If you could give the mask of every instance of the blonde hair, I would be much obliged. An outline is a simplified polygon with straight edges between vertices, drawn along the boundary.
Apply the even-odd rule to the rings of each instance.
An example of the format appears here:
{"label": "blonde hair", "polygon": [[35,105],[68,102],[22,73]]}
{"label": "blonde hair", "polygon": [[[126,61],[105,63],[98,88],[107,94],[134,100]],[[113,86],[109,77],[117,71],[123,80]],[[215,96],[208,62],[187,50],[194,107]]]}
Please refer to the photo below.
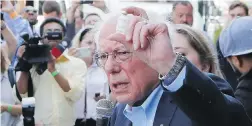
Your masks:
{"label": "blonde hair", "polygon": [[223,76],[220,70],[220,69],[219,65],[218,60],[215,49],[213,48],[209,48],[211,47],[208,41],[205,36],[205,35],[202,34],[202,32],[200,32],[186,25],[182,24],[178,24],[174,26],[176,27],[175,28],[176,32],[185,36],[189,43],[195,50],[199,55],[199,59],[202,65],[209,65],[210,68],[208,72],[215,74],[218,76],[223,78]]}

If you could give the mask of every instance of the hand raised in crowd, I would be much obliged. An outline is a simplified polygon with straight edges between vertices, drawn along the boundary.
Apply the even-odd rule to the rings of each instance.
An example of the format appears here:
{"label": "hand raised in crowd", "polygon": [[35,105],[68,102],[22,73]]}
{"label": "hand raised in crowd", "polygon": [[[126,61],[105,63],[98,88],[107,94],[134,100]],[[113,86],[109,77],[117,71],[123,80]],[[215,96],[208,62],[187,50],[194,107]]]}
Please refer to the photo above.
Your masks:
{"label": "hand raised in crowd", "polygon": [[144,62],[161,74],[166,75],[175,63],[176,57],[172,47],[171,42],[169,38],[167,25],[163,23],[158,23],[156,24],[152,23],[148,23],[138,16],[132,16],[130,19],[129,27],[127,30],[125,35],[118,33],[113,34],[108,37],[109,40],[114,41],[120,42],[125,45],[128,49],[133,51],[133,55],[137,56]]}
{"label": "hand raised in crowd", "polygon": [[93,6],[100,9],[105,12],[106,10],[106,5],[104,0],[94,0],[93,3],[94,4],[90,4]]}
{"label": "hand raised in crowd", "polygon": [[72,0],[72,5],[67,12],[66,16],[67,18],[68,23],[70,23],[74,22],[74,15],[76,10],[80,5],[80,0]]}
{"label": "hand raised in crowd", "polygon": [[14,7],[11,2],[10,0],[5,0],[0,2],[2,7],[1,10],[2,11],[8,13],[12,13],[10,12],[14,11]]}
{"label": "hand raised in crowd", "polygon": [[146,11],[141,8],[136,7],[132,6],[132,7],[123,8],[122,10],[126,11],[128,13],[126,14],[131,14],[135,16],[139,16],[145,19],[148,19],[148,15],[147,15]]}

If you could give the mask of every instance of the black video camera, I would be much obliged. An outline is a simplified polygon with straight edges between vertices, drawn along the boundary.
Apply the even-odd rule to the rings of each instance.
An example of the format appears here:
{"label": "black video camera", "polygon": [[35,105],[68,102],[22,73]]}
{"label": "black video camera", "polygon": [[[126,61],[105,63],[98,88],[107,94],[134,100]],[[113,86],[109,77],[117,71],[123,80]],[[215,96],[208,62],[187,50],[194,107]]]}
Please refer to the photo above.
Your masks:
{"label": "black video camera", "polygon": [[21,37],[24,38],[25,42],[24,45],[26,46],[26,50],[22,58],[24,58],[27,62],[31,64],[35,64],[39,63],[48,62],[50,59],[51,52],[50,54],[51,47],[49,45],[45,44],[39,44],[39,41],[45,38],[49,40],[62,40],[63,36],[62,32],[47,32],[45,36],[43,38],[39,37],[35,37],[28,39],[27,34],[24,36]]}
{"label": "black video camera", "polygon": [[19,62],[16,67],[16,70],[19,71],[28,71],[32,66],[33,65],[37,65],[36,71],[40,76],[47,68],[47,63],[50,59],[51,55],[51,47],[47,44],[40,44],[39,41],[45,38],[49,40],[62,40],[63,36],[62,32],[47,32],[45,36],[42,38],[37,36],[35,37],[29,38],[29,35],[27,34],[21,36],[24,40],[24,45],[26,46],[25,51]]}

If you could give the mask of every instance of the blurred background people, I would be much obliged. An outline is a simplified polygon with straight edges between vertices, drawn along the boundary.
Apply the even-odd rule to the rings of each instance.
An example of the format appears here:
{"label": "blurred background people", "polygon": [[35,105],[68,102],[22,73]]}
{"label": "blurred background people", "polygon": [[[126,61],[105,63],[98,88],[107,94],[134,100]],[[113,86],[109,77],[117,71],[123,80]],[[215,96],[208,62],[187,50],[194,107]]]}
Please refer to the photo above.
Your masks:
{"label": "blurred background people", "polygon": [[43,15],[45,19],[48,18],[56,18],[61,19],[62,14],[60,6],[58,2],[54,1],[45,1],[43,4],[42,8],[43,12]]}
{"label": "blurred background people", "polygon": [[37,34],[39,33],[35,33],[35,25],[36,25],[38,21],[37,16],[38,18],[38,12],[34,7],[30,6],[26,6],[23,10],[22,14],[24,19],[27,19],[33,32],[33,34]]}
{"label": "blurred background people", "polygon": [[86,15],[84,19],[84,26],[92,25],[91,26],[93,25],[93,27],[96,23],[101,21],[101,18],[98,14],[94,13],[90,13]]}
{"label": "blurred background people", "polygon": [[172,22],[176,24],[186,24],[190,26],[194,25],[193,24],[193,8],[192,4],[188,1],[176,1],[173,3],[172,12]]}
{"label": "blurred background people", "polygon": [[0,20],[4,20],[7,25],[13,33],[17,38],[18,42],[18,44],[21,44],[23,42],[18,40],[20,40],[20,36],[24,34],[25,33],[30,35],[31,36],[33,35],[32,32],[31,28],[28,26],[30,26],[28,21],[21,17],[17,11],[16,12],[15,5],[17,3],[9,0],[5,0],[7,1],[0,1],[1,7],[1,12],[3,15],[3,19]]}
{"label": "blurred background people", "polygon": [[223,77],[219,67],[217,56],[216,56],[214,51],[210,46],[206,38],[203,33],[192,28],[183,24],[176,24],[175,27],[176,34],[172,34],[175,36],[172,36],[174,41],[173,40],[172,45],[173,47],[175,52],[178,52],[182,54],[187,57],[187,59],[193,63],[198,69],[204,72],[212,73],[220,77]]}
{"label": "blurred background people", "polygon": [[252,42],[252,17],[246,16],[245,17],[241,17],[233,20],[231,24],[223,31],[220,37],[220,49],[223,55],[227,60],[230,64],[235,74],[238,75],[238,84],[234,91],[235,91],[235,96],[243,105],[247,113],[252,120]]}
{"label": "blurred background people", "polygon": [[231,21],[236,18],[239,17],[248,16],[249,12],[249,8],[248,7],[245,3],[238,1],[234,1],[229,7],[229,21]]}
{"label": "blurred background people", "polygon": [[[66,23],[67,33],[66,35],[71,41],[75,35],[76,34],[77,34],[79,30],[86,27],[87,26],[91,25],[95,25],[97,21],[98,22],[101,21],[101,17],[98,14],[94,13],[88,14],[87,12],[84,16],[84,13],[82,9],[82,5],[81,5],[79,0],[75,0],[77,1],[72,1],[72,6],[70,6],[66,14]],[[97,3],[93,5],[99,5]]]}
{"label": "blurred background people", "polygon": [[80,9],[80,5],[76,10],[74,14],[75,29],[75,33],[78,33],[79,30],[83,28],[84,24],[84,14],[82,10]]}
{"label": "blurred background people", "polygon": [[[86,125],[91,126],[95,126],[96,124],[96,105],[97,101],[101,99],[108,98],[109,96],[108,80],[104,70],[97,66],[95,61],[94,59],[94,55],[96,51],[96,44],[94,40],[94,36],[97,31],[97,29],[92,26],[85,26],[85,28],[81,29],[76,35],[73,40],[73,45],[71,49],[69,51],[70,55],[80,58],[86,62],[88,69],[87,73],[85,77],[85,83],[83,83],[83,87],[85,84],[84,94],[81,98],[75,105],[75,113],[77,117],[76,121],[75,126],[82,126],[84,121],[86,120]],[[90,54],[90,55],[85,57],[81,57],[80,53],[82,48],[89,48],[91,53]]]}
{"label": "blurred background people", "polygon": [[[18,92],[17,93],[13,86],[13,90],[16,101],[20,101],[17,96],[18,93],[20,93],[21,97],[27,97],[28,88],[28,84],[32,82],[33,89],[34,95],[32,96],[36,99],[35,110],[35,123],[42,123],[44,125],[67,126],[74,125],[76,119],[74,115],[74,103],[79,100],[82,94],[84,80],[83,79],[85,75],[86,71],[86,64],[81,60],[74,57],[69,56],[66,52],[61,52],[61,58],[53,55],[53,51],[50,50],[49,55],[49,61],[40,63],[35,63],[31,64],[25,59],[24,59],[23,55],[26,50],[26,46],[21,46],[18,50],[19,63],[25,65],[19,66],[21,73],[20,77],[17,81],[17,85]],[[57,18],[47,18],[42,24],[40,28],[40,33],[44,38],[50,32],[57,33],[59,32],[63,36],[66,32],[64,24]],[[41,41],[43,45],[48,45],[50,49],[57,47],[61,42],[63,38],[59,38],[55,39],[51,39],[45,38]],[[43,69],[41,73],[41,65],[46,65],[42,67]],[[30,53],[39,53],[37,52],[27,52]],[[45,53],[40,55],[46,55]]]}
{"label": "blurred background people", "polygon": [[48,18],[56,18],[61,19],[62,14],[60,6],[58,2],[54,1],[44,1],[42,8],[43,16],[43,17],[42,21],[38,21],[40,22],[35,26],[36,33],[39,33],[39,36],[41,36],[40,33],[40,26],[43,21],[44,20]]}
{"label": "blurred background people", "polygon": [[[94,56],[96,51],[96,46],[93,41],[94,33],[97,32],[96,25],[107,18],[107,13],[117,13],[123,8],[131,6],[134,8],[134,6],[143,8],[140,12],[145,12],[138,16],[148,17],[147,12],[150,20],[166,19],[167,14],[170,14],[169,20],[175,24],[174,28],[175,32],[170,35],[173,40],[174,51],[180,52],[184,55],[202,72],[209,72],[225,78],[236,92],[235,96],[243,103],[246,110],[251,117],[249,91],[242,90],[251,88],[243,83],[249,83],[250,72],[241,74],[238,70],[233,71],[235,58],[228,57],[224,58],[219,46],[219,42],[216,43],[218,54],[219,64],[216,58],[214,42],[209,39],[210,33],[216,29],[214,22],[218,22],[219,27],[219,31],[229,26],[234,19],[249,15],[249,8],[252,8],[252,1],[248,0],[218,1],[220,0],[205,1],[199,0],[172,1],[168,0],[162,1],[135,0],[131,1],[115,0],[96,0],[91,4],[81,4],[81,0],[61,0],[47,1],[5,0],[0,2],[1,6],[1,12],[3,16],[1,24],[1,33],[5,34],[9,32],[14,34],[9,34],[10,37],[1,37],[1,46],[3,54],[7,53],[8,62],[17,61],[13,60],[16,50],[24,41],[20,37],[28,33],[30,38],[36,34],[40,35],[40,27],[42,22],[46,19],[53,17],[61,20],[66,28],[66,32],[61,44],[69,48],[69,54],[85,61],[88,68],[88,73],[82,81],[84,81],[81,86],[86,94],[82,95],[80,100],[75,105],[75,125],[83,125],[83,121],[87,120],[88,125],[95,125],[96,116],[95,110],[95,106],[98,100],[104,98],[108,98],[109,93],[107,77],[102,69],[95,65],[95,61]],[[241,64],[247,64],[249,53],[244,56],[232,56],[237,58]],[[91,50],[91,56],[80,57],[81,50],[87,47]],[[2,106],[4,113],[9,113],[6,109],[7,104]],[[251,68],[242,65],[242,69],[248,70]],[[218,32],[214,41],[218,40]],[[230,63],[226,59],[234,59]],[[213,22],[214,28],[210,27]],[[233,96],[233,92],[228,93]],[[2,67],[5,72],[6,74],[6,69]],[[180,25],[182,24],[189,25],[188,26]],[[134,14],[139,13],[134,11]],[[238,86],[238,81],[241,83]],[[111,30],[110,27],[106,29]],[[219,69],[221,67],[221,73]]]}
{"label": "blurred background people", "polygon": [[17,44],[17,41],[13,33],[12,32],[5,23],[4,21],[1,21],[1,36],[4,37],[0,40],[1,42],[0,48],[1,58],[0,62],[1,66],[1,125],[4,126],[17,126],[21,120],[20,121],[20,116],[22,113],[22,109],[21,105],[16,103],[13,97],[11,84],[9,78],[8,73],[8,69],[11,62],[12,56],[15,52]]}
{"label": "blurred background people", "polygon": [[[225,78],[230,84],[234,90],[235,90],[238,84],[237,78],[239,78],[239,75],[236,75],[233,71],[232,67],[231,66],[223,56],[221,51],[220,50],[219,39],[218,39],[216,44],[217,48],[218,56],[220,67],[223,73]],[[247,5],[243,3],[238,1],[234,1],[229,7],[228,20],[227,24],[225,24],[227,28],[229,25],[235,18],[244,16],[248,16],[248,9]]]}

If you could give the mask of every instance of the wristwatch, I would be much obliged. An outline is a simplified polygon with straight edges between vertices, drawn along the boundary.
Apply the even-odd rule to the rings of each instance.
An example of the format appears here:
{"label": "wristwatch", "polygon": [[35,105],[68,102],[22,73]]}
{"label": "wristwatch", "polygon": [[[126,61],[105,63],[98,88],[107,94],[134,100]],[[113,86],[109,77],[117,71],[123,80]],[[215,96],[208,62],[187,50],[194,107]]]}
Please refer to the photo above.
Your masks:
{"label": "wristwatch", "polygon": [[186,63],[186,59],[185,56],[181,55],[183,54],[177,53],[176,52],[177,57],[175,63],[171,69],[168,73],[167,75],[163,76],[160,74],[159,73],[159,78],[161,82],[161,86],[166,90],[167,90],[168,86],[175,80],[181,71],[184,67]]}

